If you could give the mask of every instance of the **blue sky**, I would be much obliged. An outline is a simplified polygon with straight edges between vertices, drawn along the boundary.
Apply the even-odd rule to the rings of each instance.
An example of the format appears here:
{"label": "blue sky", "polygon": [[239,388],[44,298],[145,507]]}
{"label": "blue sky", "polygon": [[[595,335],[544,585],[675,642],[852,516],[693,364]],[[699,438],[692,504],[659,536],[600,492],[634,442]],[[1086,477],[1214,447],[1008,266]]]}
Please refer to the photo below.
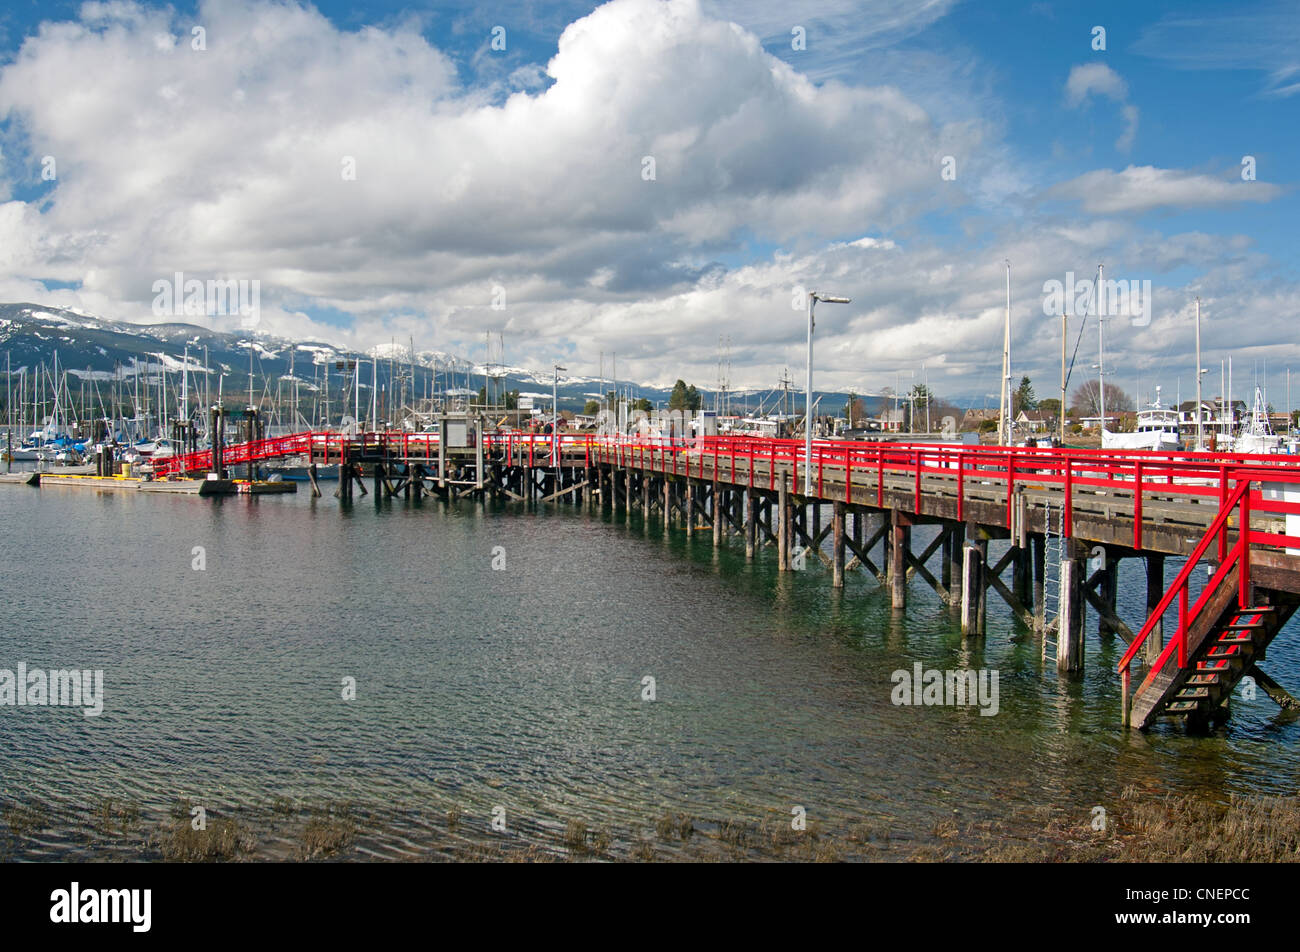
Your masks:
{"label": "blue sky", "polygon": [[[169,6],[18,2],[0,14],[0,235],[13,252],[0,262],[0,294],[148,322],[153,282],[181,271],[202,278],[248,277],[261,280],[264,331],[325,338],[361,348],[413,336],[417,347],[473,353],[487,330],[504,332],[508,363],[541,367],[558,357],[587,374],[611,351],[642,381],[714,380],[719,336],[731,337],[734,382],[767,388],[785,366],[800,368],[802,328],[791,302],[800,286],[826,286],[855,300],[819,322],[819,369],[826,383],[871,392],[924,365],[939,392],[964,397],[995,390],[1002,314],[1002,259],[1012,259],[1015,370],[1053,381],[1059,332],[1043,312],[1044,281],[1095,272],[1155,285],[1147,321],[1119,314],[1110,333],[1120,374],[1175,386],[1192,378],[1190,317],[1196,295],[1204,299],[1207,365],[1225,357],[1300,369],[1295,222],[1300,102],[1300,16],[1293,4],[1001,2],[618,0],[610,4],[288,4],[245,0]],[[204,24],[206,49],[189,50],[193,25]],[[359,171],[352,181],[332,171],[351,157]],[[44,157],[58,160],[58,177],[41,180]],[[491,49],[493,27],[505,28],[505,50]]]}

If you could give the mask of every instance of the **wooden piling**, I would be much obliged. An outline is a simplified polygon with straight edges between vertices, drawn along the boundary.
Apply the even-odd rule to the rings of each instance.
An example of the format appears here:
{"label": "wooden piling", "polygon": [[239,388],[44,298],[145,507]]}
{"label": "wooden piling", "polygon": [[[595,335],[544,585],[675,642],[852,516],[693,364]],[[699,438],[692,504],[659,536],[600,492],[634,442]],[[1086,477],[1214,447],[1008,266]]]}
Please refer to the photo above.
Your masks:
{"label": "wooden piling", "polygon": [[308,466],[308,475],[311,488],[311,494],[313,498],[320,498],[322,495],[318,480],[318,475],[317,464],[313,462]]}
{"label": "wooden piling", "polygon": [[832,519],[833,575],[832,584],[834,588],[844,588],[845,558],[845,506],[843,502],[837,501],[833,503]]}
{"label": "wooden piling", "polygon": [[745,552],[747,561],[752,561],[755,555],[756,543],[758,498],[752,489],[745,493]]}
{"label": "wooden piling", "polygon": [[909,549],[909,527],[904,523],[901,512],[893,508],[890,512],[891,524],[891,552],[890,567],[891,607],[896,610],[903,610],[906,606],[906,585],[907,571],[906,554]]}
{"label": "wooden piling", "polygon": [[[1118,572],[1119,560],[1107,551],[1105,564],[1101,571],[1101,576],[1098,582],[1097,594],[1111,616],[1115,616],[1117,611]],[[1099,613],[1098,634],[1104,638],[1112,637],[1115,633],[1115,629]]]}
{"label": "wooden piling", "polygon": [[1083,576],[1086,571],[1086,562],[1076,558],[1067,558],[1061,564],[1060,587],[1060,611],[1057,641],[1057,672],[1070,673],[1081,671],[1083,667],[1085,613],[1084,609]]}
{"label": "wooden piling", "polygon": [[1040,633],[1044,630],[1046,622],[1045,581],[1045,537],[1039,533],[1030,537],[1033,583],[1033,611],[1035,622],[1035,630]]}
{"label": "wooden piling", "polygon": [[[1145,557],[1146,565],[1146,613],[1149,618],[1154,612],[1163,596],[1165,589],[1164,573],[1165,555],[1148,552]],[[1144,656],[1147,663],[1152,664],[1157,660],[1164,647],[1163,619],[1157,619],[1143,646]]]}
{"label": "wooden piling", "polygon": [[984,600],[983,571],[982,553],[977,545],[967,544],[962,547],[962,585],[960,625],[962,637],[978,637],[983,634],[979,626],[983,614],[980,603]]}
{"label": "wooden piling", "polygon": [[712,497],[713,545],[716,549],[721,546],[724,514],[724,500],[720,482],[715,478],[712,484]]}
{"label": "wooden piling", "polygon": [[783,473],[779,484],[777,506],[778,504],[778,563],[779,571],[783,572],[790,571],[790,523],[789,478],[788,474]]}

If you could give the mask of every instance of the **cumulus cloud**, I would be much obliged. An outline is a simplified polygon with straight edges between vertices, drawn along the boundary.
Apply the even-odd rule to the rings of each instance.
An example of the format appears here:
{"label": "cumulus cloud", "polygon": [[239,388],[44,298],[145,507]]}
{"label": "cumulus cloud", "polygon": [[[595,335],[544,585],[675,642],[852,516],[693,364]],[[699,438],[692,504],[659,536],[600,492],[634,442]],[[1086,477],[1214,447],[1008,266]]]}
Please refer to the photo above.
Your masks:
{"label": "cumulus cloud", "polygon": [[[818,314],[818,384],[867,389],[893,384],[896,372],[926,364],[939,393],[996,391],[1005,257],[1012,259],[1017,367],[1053,369],[1059,342],[1041,330],[1043,281],[1089,270],[1105,254],[1109,274],[1152,278],[1175,268],[1212,269],[1225,313],[1234,280],[1264,267],[1235,237],[1137,233],[1128,222],[1055,220],[1040,202],[1043,190],[976,109],[951,95],[942,121],[901,86],[820,82],[764,50],[760,36],[689,0],[614,0],[565,28],[543,74],[511,60],[500,84],[463,85],[452,62],[412,24],[342,30],[312,8],[280,0],[205,0],[192,18],[117,0],[83,7],[78,21],[45,24],[0,71],[0,111],[9,121],[4,153],[11,197],[44,187],[41,198],[0,201],[0,297],[76,306],[111,318],[148,320],[153,281],[172,277],[260,279],[263,329],[361,346],[414,337],[417,347],[472,351],[488,329],[504,331],[511,361],[595,369],[599,352],[617,350],[621,377],[671,384],[679,376],[705,385],[715,377],[717,335],[730,334],[736,386],[771,386],[785,367],[802,367],[804,319],[791,305],[796,284],[850,296],[855,303]],[[1278,187],[1163,169],[1093,172],[1045,192],[1099,214],[1272,198]],[[1066,84],[1079,106],[1098,96],[1128,107],[1126,86],[1118,75],[1092,70]],[[882,0],[898,16],[879,27],[910,35],[947,6],[910,7]],[[967,215],[953,231],[929,229],[934,213]],[[57,181],[39,183],[39,158],[57,157]],[[958,157],[956,182],[939,177],[944,155]],[[206,50],[191,46],[194,22],[206,29]],[[345,315],[343,326],[323,324],[312,315]],[[38,294],[40,280],[76,287]],[[505,293],[504,310],[490,307],[497,287]],[[1186,288],[1157,288],[1174,302]]]}
{"label": "cumulus cloud", "polygon": [[[358,315],[357,332],[394,314],[420,315],[428,333],[455,334],[495,322],[554,334],[537,316],[582,286],[595,306],[690,287],[743,232],[773,243],[888,228],[953,199],[961,190],[936,188],[940,138],[948,152],[981,136],[977,123],[946,131],[897,89],[818,85],[763,50],[755,34],[704,13],[694,0],[615,0],[565,28],[547,68],[548,88],[533,81],[501,102],[458,84],[454,66],[411,25],[342,31],[314,9],[275,0],[206,0],[193,19],[206,29],[206,49],[193,49],[190,18],[117,0],[83,7],[80,21],[44,24],[0,73],[0,109],[22,131],[8,145],[58,158],[58,180],[40,204],[15,203],[0,216],[5,246],[26,248],[23,276],[76,282],[114,317],[140,317],[154,279],[173,274],[261,279],[264,309],[287,316],[314,304]],[[510,304],[504,316],[487,309],[494,286],[506,287]]]}
{"label": "cumulus cloud", "polygon": [[1121,153],[1130,151],[1136,139],[1139,117],[1139,109],[1128,102],[1128,86],[1124,79],[1107,65],[1098,62],[1074,66],[1067,79],[1065,90],[1067,104],[1074,109],[1086,104],[1092,96],[1101,96],[1119,104],[1126,128],[1114,145]]}

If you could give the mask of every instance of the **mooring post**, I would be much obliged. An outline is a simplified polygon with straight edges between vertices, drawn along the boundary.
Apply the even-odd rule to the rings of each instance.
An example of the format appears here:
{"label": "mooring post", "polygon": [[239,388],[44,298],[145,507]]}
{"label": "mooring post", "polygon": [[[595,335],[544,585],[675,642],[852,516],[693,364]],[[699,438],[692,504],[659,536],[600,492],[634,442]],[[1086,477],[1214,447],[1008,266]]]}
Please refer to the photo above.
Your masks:
{"label": "mooring post", "polygon": [[982,581],[983,567],[981,550],[974,544],[967,544],[962,547],[963,562],[961,576],[962,582],[960,628],[963,637],[977,637],[982,634],[979,628],[981,613],[981,607],[979,603],[983,601],[984,592]]}
{"label": "mooring post", "polygon": [[980,637],[985,637],[987,629],[988,586],[988,539],[982,535],[974,541],[980,555],[977,582],[979,594],[977,613],[977,632]]}
{"label": "mooring post", "polygon": [[376,499],[379,500],[383,493],[383,487],[382,483],[384,472],[384,468],[382,462],[375,462],[372,466],[372,477],[373,487]]}
{"label": "mooring post", "polygon": [[308,472],[309,480],[311,487],[311,494],[313,498],[320,498],[322,494],[318,480],[317,463],[313,462],[309,464]]}
{"label": "mooring post", "polygon": [[662,485],[662,509],[663,523],[665,536],[668,535],[671,521],[672,501],[672,487],[671,482],[665,475]]}
{"label": "mooring post", "polygon": [[625,519],[627,524],[631,524],[634,501],[633,486],[633,472],[629,461],[625,473]]}
{"label": "mooring post", "polygon": [[1070,673],[1081,671],[1083,667],[1085,614],[1084,610],[1083,577],[1086,571],[1086,562],[1071,555],[1061,563],[1059,616],[1057,644],[1057,672]]}
{"label": "mooring post", "polygon": [[833,588],[844,588],[845,556],[845,503],[836,500],[833,504],[832,518],[833,568]]}
{"label": "mooring post", "polygon": [[906,555],[909,549],[909,528],[903,520],[901,512],[896,508],[890,510],[891,526],[891,554],[890,563],[891,605],[894,610],[906,609]]}
{"label": "mooring post", "polygon": [[[1165,591],[1164,572],[1165,555],[1156,553],[1146,553],[1146,610],[1148,618],[1154,613]],[[1143,649],[1147,663],[1152,664],[1157,660],[1164,646],[1163,620],[1158,617],[1144,644]]]}
{"label": "mooring post", "polygon": [[788,484],[789,480],[788,474],[783,473],[778,491],[778,563],[779,571],[784,572],[790,570],[790,508]]}

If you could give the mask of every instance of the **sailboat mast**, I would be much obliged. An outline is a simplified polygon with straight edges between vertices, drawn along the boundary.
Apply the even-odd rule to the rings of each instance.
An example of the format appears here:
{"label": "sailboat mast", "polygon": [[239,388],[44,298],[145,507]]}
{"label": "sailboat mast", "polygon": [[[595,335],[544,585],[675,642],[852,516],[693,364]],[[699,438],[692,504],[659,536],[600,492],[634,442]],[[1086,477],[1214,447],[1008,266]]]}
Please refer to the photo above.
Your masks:
{"label": "sailboat mast", "polygon": [[1099,263],[1096,294],[1099,305],[1097,311],[1099,335],[1099,359],[1098,368],[1100,431],[1101,437],[1104,442],[1106,422],[1104,380],[1104,316],[1101,305],[1104,277],[1104,266]]}
{"label": "sailboat mast", "polygon": [[999,412],[999,441],[1003,446],[1010,443],[1011,426],[1010,353],[1010,262],[1006,259],[1006,304],[1004,318],[1004,338],[1002,358],[1002,377]]}
{"label": "sailboat mast", "polygon": [[1199,295],[1196,299],[1196,323],[1195,330],[1196,364],[1195,378],[1196,388],[1196,430],[1197,442],[1196,447],[1198,451],[1203,450],[1204,446],[1202,419],[1202,393],[1201,380],[1202,374],[1201,355],[1200,314],[1200,300]]}
{"label": "sailboat mast", "polygon": [[1058,443],[1064,446],[1067,378],[1066,359],[1068,322],[1067,308],[1062,306],[1061,329],[1060,390],[1060,404],[1058,410]]}

